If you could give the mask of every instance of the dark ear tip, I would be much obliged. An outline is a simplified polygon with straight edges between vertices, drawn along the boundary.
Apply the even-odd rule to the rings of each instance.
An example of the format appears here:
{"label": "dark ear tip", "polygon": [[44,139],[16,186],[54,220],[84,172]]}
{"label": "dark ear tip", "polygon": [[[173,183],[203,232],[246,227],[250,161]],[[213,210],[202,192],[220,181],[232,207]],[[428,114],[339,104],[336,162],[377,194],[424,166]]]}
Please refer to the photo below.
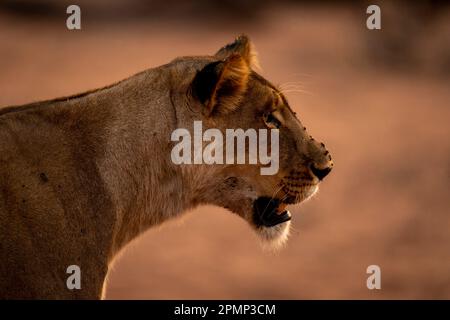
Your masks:
{"label": "dark ear tip", "polygon": [[250,42],[250,38],[245,34],[241,34],[236,38],[236,42],[239,42],[245,44]]}
{"label": "dark ear tip", "polygon": [[249,46],[250,42],[250,41],[249,37],[245,34],[239,34],[241,35],[237,36],[233,42],[226,45],[220,50],[218,51],[221,52],[222,50],[231,49],[242,48],[246,48]]}

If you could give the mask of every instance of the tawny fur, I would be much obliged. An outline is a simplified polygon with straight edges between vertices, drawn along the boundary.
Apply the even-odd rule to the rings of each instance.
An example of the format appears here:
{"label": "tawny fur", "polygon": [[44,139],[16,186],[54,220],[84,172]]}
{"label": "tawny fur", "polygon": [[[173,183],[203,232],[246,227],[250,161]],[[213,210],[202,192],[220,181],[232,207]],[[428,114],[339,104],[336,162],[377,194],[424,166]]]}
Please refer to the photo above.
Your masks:
{"label": "tawny fur", "polygon": [[[117,253],[131,241],[146,230],[201,204],[213,204],[227,208],[248,221],[264,240],[274,243],[282,243],[287,235],[289,223],[270,228],[254,226],[252,218],[252,205],[257,196],[283,197],[276,190],[297,195],[298,202],[309,193],[302,183],[317,184],[318,180],[308,176],[308,163],[312,160],[321,165],[327,165],[330,160],[321,146],[310,138],[285,101],[274,102],[275,87],[250,69],[252,56],[249,39],[245,38],[236,45],[221,49],[216,56],[179,58],[166,65],[145,71],[111,86],[79,95],[0,110],[0,298],[85,299],[101,298],[109,266]],[[171,162],[170,154],[174,143],[170,141],[172,131],[177,128],[186,128],[192,131],[193,120],[202,120],[205,128],[217,128],[223,131],[227,128],[266,128],[262,116],[268,109],[278,108],[282,114],[284,130],[280,134],[280,172],[274,176],[260,176],[258,165],[176,165]],[[191,84],[197,72],[209,63],[232,56],[232,72],[222,75],[236,77],[245,84],[237,97],[219,97],[231,111],[210,116],[192,94]],[[81,290],[69,290],[66,286],[68,265],[79,265],[82,273]],[[299,183],[289,186],[293,180]]]}

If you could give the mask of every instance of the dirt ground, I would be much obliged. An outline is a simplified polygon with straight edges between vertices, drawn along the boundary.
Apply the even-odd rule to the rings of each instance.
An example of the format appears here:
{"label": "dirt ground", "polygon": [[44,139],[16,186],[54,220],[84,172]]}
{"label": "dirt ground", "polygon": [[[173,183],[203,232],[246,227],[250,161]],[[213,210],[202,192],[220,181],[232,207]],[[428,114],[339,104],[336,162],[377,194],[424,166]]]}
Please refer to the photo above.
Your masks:
{"label": "dirt ground", "polygon": [[[258,23],[188,23],[174,19],[141,20],[114,23],[94,22],[87,13],[80,32],[65,29],[65,13],[60,20],[47,21],[32,16],[25,18],[0,12],[0,105],[4,106],[67,95],[112,83],[144,69],[162,64],[180,55],[211,54],[242,32],[249,34],[258,50],[264,77],[285,87],[290,104],[315,138],[325,142],[335,161],[335,168],[322,185],[320,193],[308,202],[291,208],[294,229],[287,247],[275,255],[261,250],[256,237],[244,222],[225,210],[214,207],[201,207],[183,217],[151,230],[132,244],[116,262],[109,277],[106,299],[309,299],[342,298],[373,299],[450,298],[450,104],[449,77],[414,65],[402,70],[386,66],[374,66],[370,57],[376,55],[376,45],[367,55],[367,42],[376,41],[375,35],[366,30],[364,10],[359,18],[348,10],[307,7],[278,7],[262,12]],[[382,274],[382,290],[368,290],[366,268],[373,264],[380,265]]]}

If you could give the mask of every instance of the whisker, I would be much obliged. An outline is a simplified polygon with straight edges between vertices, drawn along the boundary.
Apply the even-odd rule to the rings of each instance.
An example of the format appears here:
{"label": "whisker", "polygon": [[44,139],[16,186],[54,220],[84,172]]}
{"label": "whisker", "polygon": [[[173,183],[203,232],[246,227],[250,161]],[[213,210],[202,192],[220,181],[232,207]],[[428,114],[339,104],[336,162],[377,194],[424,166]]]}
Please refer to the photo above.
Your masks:
{"label": "whisker", "polygon": [[280,89],[280,90],[283,94],[292,93],[299,93],[306,94],[311,96],[315,96],[314,95],[313,93],[302,89],[297,88],[293,88],[291,89]]}
{"label": "whisker", "polygon": [[297,228],[292,225],[294,224],[291,224],[290,227],[291,230],[290,230],[292,234],[296,234],[296,235],[300,234],[300,232]]}
{"label": "whisker", "polygon": [[280,87],[295,86],[304,87],[304,84],[300,82],[284,82],[286,83],[282,83],[282,84],[278,86]]}
{"label": "whisker", "polygon": [[281,200],[280,201],[282,202],[286,200],[289,196],[289,194],[285,194]]}
{"label": "whisker", "polygon": [[279,191],[281,191],[283,187],[283,185],[279,185],[281,186],[277,189],[276,190],[272,196],[268,203],[264,209],[262,214],[264,214],[272,201]]}

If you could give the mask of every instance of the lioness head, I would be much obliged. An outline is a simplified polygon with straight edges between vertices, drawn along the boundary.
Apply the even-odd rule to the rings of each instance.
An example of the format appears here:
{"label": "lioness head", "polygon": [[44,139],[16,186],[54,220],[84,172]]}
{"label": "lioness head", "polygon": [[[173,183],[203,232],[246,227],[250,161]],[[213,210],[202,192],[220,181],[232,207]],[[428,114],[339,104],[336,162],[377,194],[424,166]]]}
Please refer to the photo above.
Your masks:
{"label": "lioness head", "polygon": [[[291,215],[286,209],[286,205],[299,203],[307,199],[317,192],[320,181],[331,171],[333,164],[331,157],[324,144],[316,141],[310,136],[291,108],[282,92],[252,69],[257,62],[251,43],[246,36],[240,36],[232,43],[220,49],[214,56],[202,57],[187,57],[178,59],[187,68],[183,69],[184,84],[180,91],[186,93],[185,107],[190,111],[189,116],[183,116],[183,125],[194,135],[192,121],[201,121],[203,130],[212,129],[220,131],[225,138],[227,129],[254,129],[257,133],[261,129],[276,130],[279,138],[279,150],[274,150],[268,142],[268,151],[279,151],[276,174],[261,175],[261,168],[265,166],[259,162],[255,164],[234,162],[221,164],[193,164],[184,166],[184,170],[193,181],[199,181],[204,178],[203,182],[198,184],[195,195],[195,203],[206,203],[218,205],[229,209],[243,218],[254,228],[261,237],[272,245],[284,244],[289,231]],[[247,160],[258,152],[247,144],[244,152]],[[224,138],[221,142],[224,149],[228,146]],[[215,152],[223,152],[226,159],[225,150],[217,148]],[[203,147],[208,144],[203,140]]]}

